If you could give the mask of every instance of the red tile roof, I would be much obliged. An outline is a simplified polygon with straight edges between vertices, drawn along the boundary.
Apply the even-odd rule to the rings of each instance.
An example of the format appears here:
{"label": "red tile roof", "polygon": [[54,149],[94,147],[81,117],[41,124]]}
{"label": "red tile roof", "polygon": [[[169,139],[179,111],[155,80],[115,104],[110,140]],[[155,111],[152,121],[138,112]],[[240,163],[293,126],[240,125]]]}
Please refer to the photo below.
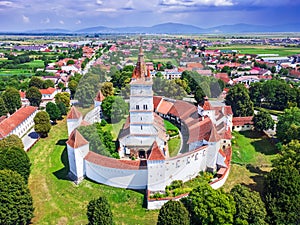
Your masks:
{"label": "red tile roof", "polygon": [[95,98],[95,102],[96,101],[102,102],[105,98],[101,91],[102,90],[99,90]]}
{"label": "red tile roof", "polygon": [[164,100],[158,105],[157,112],[167,115],[169,111],[173,105],[173,103],[169,101]]}
{"label": "red tile roof", "polygon": [[56,90],[56,88],[48,87],[50,88],[44,89],[40,89],[41,94],[53,94]]}
{"label": "red tile roof", "polygon": [[80,133],[76,128],[75,130],[73,130],[67,142],[66,143],[71,147],[75,149],[85,145],[89,143]]}
{"label": "red tile roof", "polygon": [[189,138],[187,143],[189,144],[194,142],[204,140],[208,141],[210,137],[212,128],[213,125],[211,120],[209,117],[205,117],[204,120],[201,121],[189,127],[188,126],[189,134]]}
{"label": "red tile roof", "polygon": [[161,150],[159,148],[155,140],[152,146],[151,152],[148,158],[148,160],[165,160],[165,157]]}
{"label": "red tile roof", "polygon": [[78,118],[82,117],[82,115],[77,109],[75,106],[72,106],[70,111],[67,116],[67,119],[80,119]]}
{"label": "red tile roof", "polygon": [[126,170],[133,170],[146,169],[147,167],[147,161],[145,160],[120,160],[103,156],[99,154],[89,151],[85,158],[86,161],[99,165],[104,167],[111,168]]}
{"label": "red tile roof", "polygon": [[221,138],[217,132],[215,125],[213,125],[211,131],[210,136],[208,141],[211,142],[218,142]]}
{"label": "red tile roof", "polygon": [[223,80],[226,84],[227,83],[231,80],[230,79],[227,73],[217,73],[215,76],[215,78]]}
{"label": "red tile roof", "polygon": [[233,126],[239,126],[248,125],[252,125],[253,123],[252,119],[253,117],[254,116],[250,116],[246,117],[233,117],[232,123],[233,121]]}
{"label": "red tile roof", "polygon": [[154,109],[158,109],[157,108],[162,99],[162,97],[160,96],[153,96],[153,101]]}
{"label": "red tile roof", "polygon": [[202,107],[204,110],[210,110],[211,108],[211,103],[210,105],[209,101],[204,101],[204,103]]}
{"label": "red tile roof", "polygon": [[0,140],[8,135],[15,129],[26,119],[36,111],[39,108],[31,106],[27,106],[22,108],[21,108],[14,113],[9,117],[5,119],[0,122]]}

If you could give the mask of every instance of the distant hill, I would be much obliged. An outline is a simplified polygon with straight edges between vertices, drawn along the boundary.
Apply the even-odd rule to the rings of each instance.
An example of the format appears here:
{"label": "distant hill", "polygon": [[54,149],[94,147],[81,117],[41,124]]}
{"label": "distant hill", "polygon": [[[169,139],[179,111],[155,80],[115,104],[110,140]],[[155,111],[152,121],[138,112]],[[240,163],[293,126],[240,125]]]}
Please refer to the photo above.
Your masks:
{"label": "distant hill", "polygon": [[240,23],[238,24],[217,26],[209,28],[201,28],[196,26],[177,23],[164,23],[148,27],[139,26],[133,27],[123,27],[113,28],[104,26],[100,26],[90,27],[78,30],[72,31],[64,29],[42,29],[38,30],[26,31],[26,33],[55,33],[59,34],[63,33],[70,34],[70,33],[77,34],[92,34],[101,33],[114,34],[137,33],[160,34],[211,34],[218,33],[222,34],[231,33],[251,33],[274,32],[300,32],[300,24],[295,23],[278,25],[270,26],[256,25]]}
{"label": "distant hill", "polygon": [[71,30],[63,29],[55,28],[51,28],[53,29],[41,29],[33,30],[25,31],[25,33],[72,33],[72,31]]}

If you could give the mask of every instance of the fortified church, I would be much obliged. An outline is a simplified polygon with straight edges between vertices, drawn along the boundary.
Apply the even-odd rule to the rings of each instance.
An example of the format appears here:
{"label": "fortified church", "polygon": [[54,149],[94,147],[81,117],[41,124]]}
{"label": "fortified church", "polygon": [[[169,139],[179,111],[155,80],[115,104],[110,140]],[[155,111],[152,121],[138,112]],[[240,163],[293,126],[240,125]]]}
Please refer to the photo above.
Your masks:
{"label": "fortified church", "polygon": [[[169,199],[151,200],[149,196],[152,193],[165,191],[165,187],[175,180],[187,181],[195,177],[202,171],[217,172],[217,178],[210,184],[214,189],[222,186],[226,180],[229,173],[231,156],[231,140],[232,118],[233,114],[230,106],[213,106],[208,100],[200,107],[184,101],[171,99],[160,96],[153,96],[152,85],[152,79],[145,63],[142,47],[140,47],[137,64],[133,72],[130,87],[129,115],[118,137],[120,147],[118,151],[121,159],[111,158],[97,154],[90,149],[89,142],[78,132],[77,127],[100,121],[101,103],[105,97],[99,92],[95,99],[95,108],[84,117],[73,105],[67,117],[67,121],[69,138],[67,144],[70,171],[68,176],[77,183],[86,177],[99,183],[121,188],[138,189],[146,189],[148,194],[148,203],[147,209],[159,209]],[[181,138],[181,149],[178,155],[174,157],[169,157],[167,142],[169,138],[164,127],[164,119],[169,120],[180,128]],[[130,159],[134,156],[135,160]]]}

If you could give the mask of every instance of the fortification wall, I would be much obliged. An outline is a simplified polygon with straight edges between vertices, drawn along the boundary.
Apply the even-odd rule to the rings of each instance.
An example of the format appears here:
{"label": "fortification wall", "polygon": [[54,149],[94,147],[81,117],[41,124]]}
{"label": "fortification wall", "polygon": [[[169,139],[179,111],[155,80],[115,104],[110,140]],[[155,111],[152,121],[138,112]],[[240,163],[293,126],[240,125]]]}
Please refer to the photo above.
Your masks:
{"label": "fortification wall", "polygon": [[120,188],[139,189],[146,189],[147,187],[147,175],[148,171],[145,169],[130,170],[114,168],[110,167],[105,167],[85,160],[85,162],[86,176],[91,179],[99,183],[105,184],[111,186]]}

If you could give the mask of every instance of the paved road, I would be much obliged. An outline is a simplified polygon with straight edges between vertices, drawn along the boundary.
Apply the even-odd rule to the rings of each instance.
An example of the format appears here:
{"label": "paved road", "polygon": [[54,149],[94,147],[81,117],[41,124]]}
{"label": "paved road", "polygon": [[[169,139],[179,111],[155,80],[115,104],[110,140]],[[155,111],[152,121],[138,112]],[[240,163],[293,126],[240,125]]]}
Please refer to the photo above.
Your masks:
{"label": "paved road", "polygon": [[33,127],[22,139],[23,144],[24,146],[24,150],[27,151],[28,151],[39,138],[39,136],[35,131]]}

